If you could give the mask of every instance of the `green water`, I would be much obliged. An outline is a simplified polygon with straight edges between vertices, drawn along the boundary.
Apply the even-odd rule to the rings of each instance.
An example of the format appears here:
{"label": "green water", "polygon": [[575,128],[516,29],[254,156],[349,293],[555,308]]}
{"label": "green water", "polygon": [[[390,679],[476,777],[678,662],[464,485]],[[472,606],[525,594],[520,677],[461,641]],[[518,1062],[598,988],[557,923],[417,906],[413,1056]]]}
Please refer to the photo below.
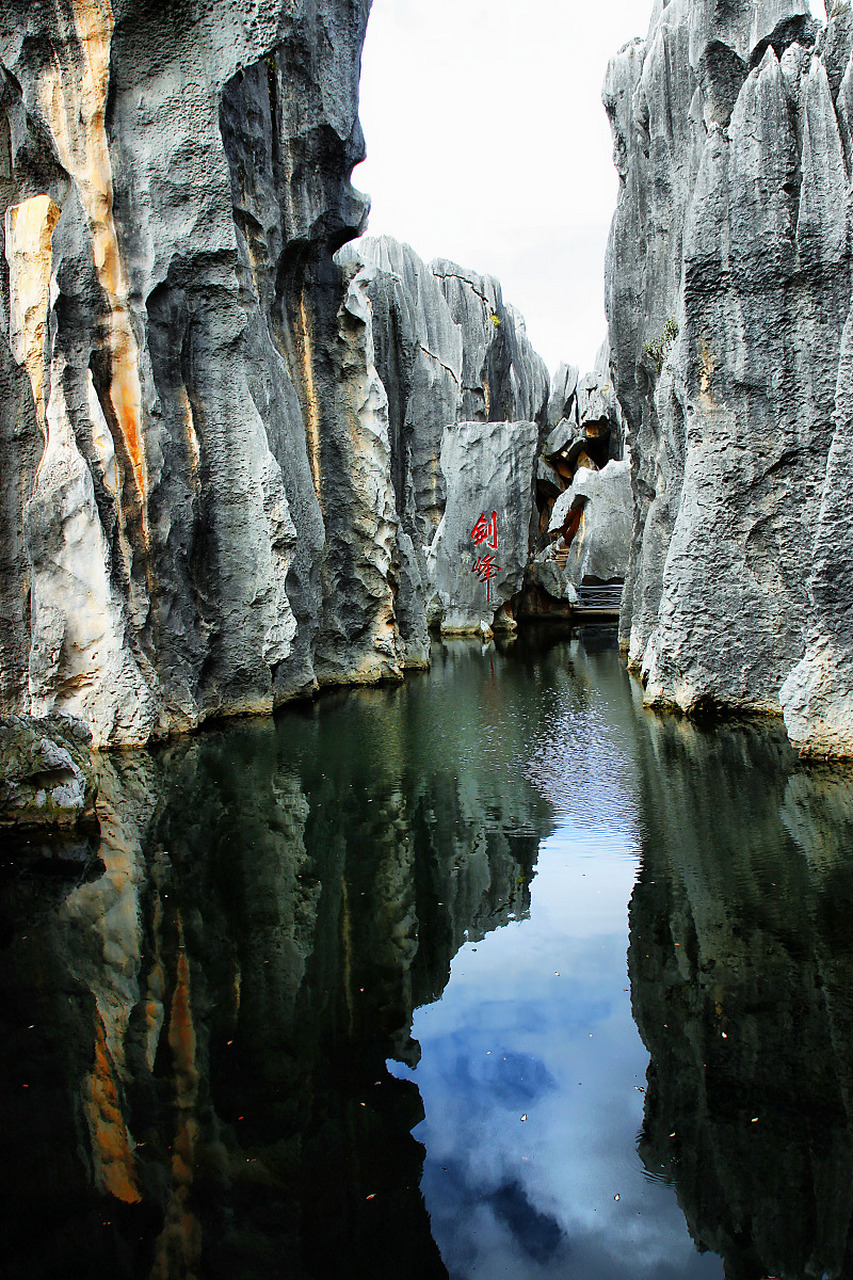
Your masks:
{"label": "green water", "polygon": [[89,849],[0,857],[1,1275],[17,1277],[394,1279],[667,1280],[852,1277],[853,1143],[849,1121],[853,1064],[853,774],[803,767],[774,723],[694,724],[645,712],[607,633],[568,639],[523,637],[501,649],[460,642],[436,647],[432,671],[398,687],[333,693],[271,721],[244,722],[157,750],[104,757],[99,764],[101,836]]}

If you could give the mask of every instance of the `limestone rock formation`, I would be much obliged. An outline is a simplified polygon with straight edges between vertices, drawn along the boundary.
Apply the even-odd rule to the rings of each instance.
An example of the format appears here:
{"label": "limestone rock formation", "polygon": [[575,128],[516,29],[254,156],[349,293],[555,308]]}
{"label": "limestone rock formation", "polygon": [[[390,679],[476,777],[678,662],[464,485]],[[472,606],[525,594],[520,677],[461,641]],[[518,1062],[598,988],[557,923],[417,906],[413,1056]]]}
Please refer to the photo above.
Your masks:
{"label": "limestone rock formation", "polygon": [[777,712],[784,707],[793,740],[804,750],[852,752],[848,481],[846,463],[851,368],[844,336],[851,304],[850,232],[848,222],[853,26],[847,6],[837,6],[822,30],[803,0],[739,0],[723,8],[681,0],[657,1],[647,39],[630,43],[610,62],[604,92],[621,184],[607,264],[607,303],[616,391],[628,425],[635,510],[633,542],[621,627],[631,666],[642,673],[647,701],[694,709],[709,703]]}
{"label": "limestone rock formation", "polygon": [[[365,324],[330,256],[364,221],[366,206],[347,181],[363,147],[356,112],[359,57],[368,8],[358,0],[243,6],[208,1],[192,7],[71,0],[47,8],[15,0],[0,17],[6,262],[2,299],[8,339],[0,343],[2,439],[16,463],[15,484],[3,486],[2,693],[6,710],[67,711],[90,723],[97,743],[132,743],[217,713],[265,709],[324,678],[366,679],[400,670],[391,633],[389,503],[369,473],[384,461],[362,350],[353,358]],[[341,547],[341,523],[358,521],[377,545]],[[344,570],[367,555],[370,571]],[[333,427],[319,439],[320,417]]]}
{"label": "limestone rock formation", "polygon": [[[409,246],[383,236],[361,238],[338,251],[338,263],[359,265],[371,305],[376,368],[387,393],[392,478],[400,524],[399,539],[402,575],[396,601],[397,619],[407,665],[425,661],[428,653],[427,620],[453,631],[491,628],[496,612],[519,592],[529,551],[531,457],[525,432],[518,423],[534,422],[538,438],[546,423],[549,383],[546,367],[528,340],[521,315],[503,299],[499,282],[442,259],[425,265]],[[467,565],[479,559],[469,533],[484,510],[497,510],[503,536],[501,583],[488,593],[466,574]]]}
{"label": "limestone rock formation", "polygon": [[553,429],[561,421],[576,415],[576,393],[579,375],[579,368],[561,362],[552,381],[548,404],[547,417],[549,428]]}
{"label": "limestone rock formation", "polygon": [[534,422],[461,422],[448,427],[442,440],[441,465],[447,492],[446,509],[428,553],[427,577],[434,593],[433,616],[445,633],[490,632],[494,625],[515,625],[505,608],[521,590],[529,557],[531,515],[533,508],[533,465],[539,430]]}
{"label": "limestone rock formation", "polygon": [[[164,7],[153,0],[64,0],[51,6],[13,0],[0,13],[0,182],[5,270],[0,273],[0,442],[6,463],[0,499],[0,713],[71,714],[90,726],[96,745],[126,745],[192,728],[211,716],[265,711],[325,684],[398,679],[405,667],[427,661],[425,553],[444,510],[440,430],[461,415],[464,370],[483,364],[463,394],[482,397],[486,416],[535,417],[547,400],[547,375],[495,284],[469,274],[449,282],[389,247],[384,275],[333,258],[363,228],[368,202],[350,187],[351,168],[364,156],[356,95],[368,0],[207,0]],[[400,343],[389,327],[405,314]]]}
{"label": "limestone rock formation", "polygon": [[597,369],[579,377],[576,368],[563,364],[557,369],[548,407],[548,427],[536,462],[535,489],[538,520],[536,551],[529,567],[520,614],[535,617],[565,617],[579,600],[578,589],[586,578],[599,582],[622,581],[626,572],[632,533],[631,494],[628,464],[624,459],[624,423],[611,378],[609,347],[605,344],[597,360]]}
{"label": "limestone rock formation", "polygon": [[27,715],[0,720],[0,828],[9,824],[53,828],[72,828],[95,821],[94,799],[96,790],[89,749],[91,738],[84,726],[68,717],[54,716],[36,719]]}
{"label": "limestone rock formation", "polygon": [[564,569],[570,581],[579,586],[586,577],[607,581],[624,578],[627,568],[627,558],[631,540],[633,507],[630,483],[630,467],[627,459],[608,462],[602,470],[579,467],[569,488],[563,492],[554,505],[548,532],[557,533],[579,512],[577,527],[570,543]]}

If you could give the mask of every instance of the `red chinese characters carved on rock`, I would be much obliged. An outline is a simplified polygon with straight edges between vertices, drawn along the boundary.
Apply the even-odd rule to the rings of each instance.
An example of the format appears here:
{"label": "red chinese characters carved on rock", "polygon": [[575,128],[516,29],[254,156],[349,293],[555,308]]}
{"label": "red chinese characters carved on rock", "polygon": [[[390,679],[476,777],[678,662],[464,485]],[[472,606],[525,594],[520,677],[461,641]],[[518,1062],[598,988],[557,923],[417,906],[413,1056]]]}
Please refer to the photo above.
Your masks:
{"label": "red chinese characters carved on rock", "polygon": [[495,553],[498,549],[497,526],[497,514],[494,510],[489,517],[482,513],[471,531],[470,535],[480,553],[474,563],[471,571],[476,574],[481,582],[485,583],[487,590],[487,601],[490,602],[490,582],[501,570],[501,566],[496,564],[496,554],[487,554],[486,548]]}

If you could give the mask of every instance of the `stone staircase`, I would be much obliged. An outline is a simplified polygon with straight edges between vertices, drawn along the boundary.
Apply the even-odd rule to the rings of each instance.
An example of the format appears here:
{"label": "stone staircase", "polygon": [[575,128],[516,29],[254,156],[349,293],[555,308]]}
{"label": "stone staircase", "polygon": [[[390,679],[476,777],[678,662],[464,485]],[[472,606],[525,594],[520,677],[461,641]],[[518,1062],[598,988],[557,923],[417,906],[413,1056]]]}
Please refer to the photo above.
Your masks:
{"label": "stone staircase", "polygon": [[585,612],[618,613],[620,609],[623,583],[618,583],[602,585],[581,585],[579,589],[579,610]]}

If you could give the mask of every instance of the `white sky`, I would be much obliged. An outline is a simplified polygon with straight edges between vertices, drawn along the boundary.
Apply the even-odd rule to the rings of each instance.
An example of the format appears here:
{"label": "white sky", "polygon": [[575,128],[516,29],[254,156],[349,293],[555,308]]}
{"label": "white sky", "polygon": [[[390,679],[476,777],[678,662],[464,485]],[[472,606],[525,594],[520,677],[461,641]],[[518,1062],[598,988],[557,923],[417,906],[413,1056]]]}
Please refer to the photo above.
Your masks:
{"label": "white sky", "polygon": [[611,0],[602,7],[561,0],[374,0],[364,52],[361,91],[361,114],[369,159],[354,171],[353,183],[373,197],[368,234],[388,234],[409,242],[424,259],[442,256],[501,279],[504,296],[523,312],[531,339],[552,370],[563,359],[590,369],[606,331],[603,309],[603,257],[617,190],[610,131],[599,97],[608,59],[628,39],[647,32],[652,0]]}
{"label": "white sky", "polygon": [[[653,0],[610,0],[599,7],[580,0],[374,0],[364,53],[361,93],[361,113],[369,159],[354,171],[354,184],[372,195],[373,207],[368,232],[407,240],[425,260],[442,256],[501,279],[504,296],[523,312],[531,339],[553,371],[562,359],[588,370],[605,335],[602,263],[617,190],[610,131],[599,96],[608,60],[629,38],[647,33]],[[815,0],[813,10],[825,21],[822,2]]]}

